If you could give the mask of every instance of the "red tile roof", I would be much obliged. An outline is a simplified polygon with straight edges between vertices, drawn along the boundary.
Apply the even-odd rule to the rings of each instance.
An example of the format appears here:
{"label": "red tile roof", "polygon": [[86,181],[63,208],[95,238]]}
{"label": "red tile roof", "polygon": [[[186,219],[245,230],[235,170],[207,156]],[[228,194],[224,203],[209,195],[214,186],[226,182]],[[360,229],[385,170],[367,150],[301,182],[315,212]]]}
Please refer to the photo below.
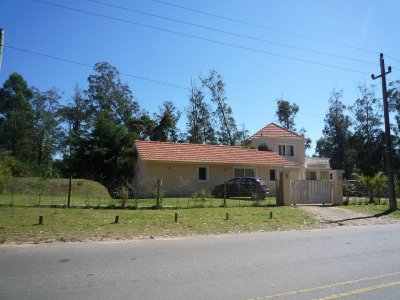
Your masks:
{"label": "red tile roof", "polygon": [[183,162],[200,163],[207,163],[251,165],[261,165],[284,166],[292,165],[292,163],[276,153],[268,151],[260,151],[256,149],[249,149],[241,147],[237,147],[217,145],[194,144],[184,143],[158,142],[140,141],[135,141],[135,146],[140,158],[145,161]]}
{"label": "red tile roof", "polygon": [[274,123],[270,123],[250,137],[251,140],[254,139],[264,136],[273,137],[287,137],[299,139],[299,138],[303,139],[305,138],[301,136],[282,127]]}

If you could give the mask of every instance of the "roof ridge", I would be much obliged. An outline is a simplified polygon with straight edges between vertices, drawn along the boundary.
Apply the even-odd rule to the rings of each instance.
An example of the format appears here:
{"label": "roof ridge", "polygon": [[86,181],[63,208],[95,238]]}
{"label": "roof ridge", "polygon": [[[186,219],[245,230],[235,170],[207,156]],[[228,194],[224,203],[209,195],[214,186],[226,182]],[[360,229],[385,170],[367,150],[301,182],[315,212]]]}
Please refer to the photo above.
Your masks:
{"label": "roof ridge", "polygon": [[134,139],[134,143],[138,142],[151,143],[155,144],[156,143],[163,144],[182,145],[190,145],[199,146],[210,147],[214,147],[223,148],[221,147],[235,148],[247,150],[252,150],[259,151],[258,149],[254,148],[248,148],[241,146],[222,145],[220,144],[202,144],[183,142],[185,143],[175,142],[170,142],[154,141],[150,141],[140,140],[136,139],[135,141]]}
{"label": "roof ridge", "polygon": [[271,125],[272,124],[282,129],[283,130],[287,131],[288,132],[296,135],[302,138],[304,138],[304,137],[294,131],[289,130],[273,122],[267,125]]}
{"label": "roof ridge", "polygon": [[293,131],[287,129],[273,122],[272,122],[270,123],[269,123],[265,126],[259,130],[250,137],[250,141],[252,139],[258,138],[259,136],[263,136],[263,131],[267,130],[268,127],[272,125],[286,132],[294,135],[300,138],[305,139],[304,137],[297,133]]}

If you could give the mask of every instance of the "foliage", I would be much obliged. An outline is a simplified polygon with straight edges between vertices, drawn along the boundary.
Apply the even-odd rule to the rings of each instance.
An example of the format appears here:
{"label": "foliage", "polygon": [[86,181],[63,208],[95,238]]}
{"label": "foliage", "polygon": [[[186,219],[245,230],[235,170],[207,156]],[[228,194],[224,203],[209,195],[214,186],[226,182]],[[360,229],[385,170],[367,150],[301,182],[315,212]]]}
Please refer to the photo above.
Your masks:
{"label": "foliage", "polygon": [[353,136],[351,142],[356,152],[356,167],[359,172],[371,177],[379,171],[383,170],[384,157],[384,135],[381,127],[382,123],[381,105],[379,101],[375,96],[374,90],[374,86],[359,85],[358,88],[360,96],[350,108],[355,117],[354,123],[355,131]]}
{"label": "foliage", "polygon": [[95,64],[94,69],[96,73],[88,77],[88,89],[84,91],[88,98],[88,105],[87,109],[90,114],[94,114],[101,111],[105,111],[114,116],[116,123],[127,125],[131,119],[139,113],[139,105],[133,98],[132,92],[127,84],[122,83],[117,69],[106,62],[100,62]]}
{"label": "foliage", "polygon": [[199,201],[200,203],[200,207],[204,208],[205,206],[206,208],[206,200],[212,198],[212,196],[210,192],[204,189],[202,189],[202,190],[194,192],[192,196],[192,200],[196,202]]}
{"label": "foliage", "polygon": [[215,104],[216,108],[214,114],[218,121],[219,130],[217,131],[218,141],[220,144],[233,146],[238,144],[239,142],[237,139],[237,131],[238,131],[231,107],[228,105],[224,82],[221,75],[219,75],[217,71],[211,70],[208,76],[201,79],[202,85],[208,89],[210,93],[211,98],[211,102]]}
{"label": "foliage", "polygon": [[175,106],[172,101],[165,101],[161,107],[159,107],[159,113],[156,117],[156,123],[158,123],[153,129],[150,139],[154,141],[171,142],[177,142],[179,139],[179,129],[177,128],[177,124],[180,118],[181,114],[179,110]]}
{"label": "foliage", "polygon": [[44,177],[52,177],[52,165],[53,157],[56,153],[61,135],[61,129],[60,122],[58,119],[59,101],[61,97],[60,93],[55,88],[45,92],[41,92],[37,89],[33,87],[32,107],[34,111],[34,141],[37,164],[41,170]]}
{"label": "foliage", "polygon": [[279,99],[278,101],[277,99],[277,106],[276,115],[278,118],[278,122],[281,126],[290,131],[296,131],[294,119],[299,110],[299,106],[295,103],[292,104],[288,101],[283,99]]}
{"label": "foliage", "polygon": [[373,176],[357,175],[356,176],[359,181],[360,181],[362,188],[367,194],[370,203],[374,203],[375,202],[374,198],[376,197],[381,198],[381,197],[386,195],[387,189],[388,180],[386,175],[381,172],[379,172]]}
{"label": "foliage", "polygon": [[35,155],[33,142],[34,126],[34,112],[30,103],[31,99],[33,95],[31,90],[22,76],[16,73],[12,73],[4,83],[2,88],[0,90],[0,144],[12,153],[10,155],[21,161],[30,161],[35,160]]}
{"label": "foliage", "polygon": [[11,169],[5,164],[1,161],[0,162],[0,193],[1,193],[10,181],[12,176]]}
{"label": "foliage", "polygon": [[209,144],[216,144],[217,142],[215,134],[214,125],[214,121],[212,117],[211,109],[205,101],[205,96],[202,90],[197,87],[194,81],[191,82],[189,105],[186,109],[187,123],[187,141],[190,143],[200,144],[204,143]]}
{"label": "foliage", "polygon": [[316,150],[317,154],[323,157],[329,157],[331,166],[333,169],[344,170],[346,171],[345,176],[348,178],[353,171],[354,159],[355,154],[350,144],[351,134],[350,129],[351,121],[349,116],[345,115],[346,107],[342,102],[343,94],[343,90],[338,90],[334,89],[331,94],[329,101],[330,106],[325,118],[325,125],[323,131],[323,137],[317,141]]}

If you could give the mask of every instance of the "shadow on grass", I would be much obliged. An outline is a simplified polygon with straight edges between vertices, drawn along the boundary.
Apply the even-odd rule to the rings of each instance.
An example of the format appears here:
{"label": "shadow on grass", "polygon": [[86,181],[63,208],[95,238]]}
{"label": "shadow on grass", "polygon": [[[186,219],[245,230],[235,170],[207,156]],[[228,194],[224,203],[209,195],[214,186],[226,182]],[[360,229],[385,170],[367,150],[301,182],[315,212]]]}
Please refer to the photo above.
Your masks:
{"label": "shadow on grass", "polygon": [[385,216],[389,215],[395,211],[393,211],[389,209],[385,211],[380,213],[368,216],[360,217],[349,218],[345,219],[337,220],[325,220],[321,223],[335,224],[336,223],[340,225],[344,225],[339,223],[350,221],[359,220],[372,219],[376,219]]}

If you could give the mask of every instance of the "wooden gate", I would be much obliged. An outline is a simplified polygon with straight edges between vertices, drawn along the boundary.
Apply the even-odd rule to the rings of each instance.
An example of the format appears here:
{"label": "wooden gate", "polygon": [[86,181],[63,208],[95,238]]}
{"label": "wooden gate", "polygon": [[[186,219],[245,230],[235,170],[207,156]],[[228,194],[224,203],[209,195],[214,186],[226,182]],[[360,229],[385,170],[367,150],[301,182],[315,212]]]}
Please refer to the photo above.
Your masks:
{"label": "wooden gate", "polygon": [[291,199],[294,204],[321,204],[332,203],[332,186],[330,181],[305,180],[290,180],[291,194]]}

